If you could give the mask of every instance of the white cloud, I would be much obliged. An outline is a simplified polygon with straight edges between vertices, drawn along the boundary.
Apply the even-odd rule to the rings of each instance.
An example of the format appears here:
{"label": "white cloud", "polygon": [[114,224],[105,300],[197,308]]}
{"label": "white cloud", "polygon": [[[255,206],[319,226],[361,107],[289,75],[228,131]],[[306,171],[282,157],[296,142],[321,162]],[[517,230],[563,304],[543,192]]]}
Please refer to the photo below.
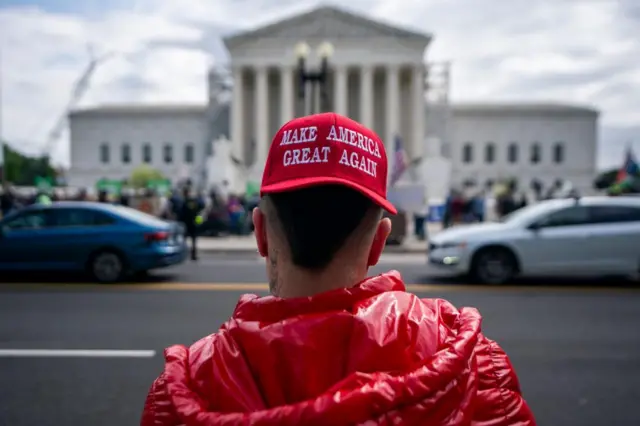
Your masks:
{"label": "white cloud", "polygon": [[[612,164],[627,143],[625,135],[634,136],[632,126],[640,122],[640,73],[635,63],[640,54],[640,15],[634,8],[634,0],[352,0],[346,6],[383,20],[432,33],[435,38],[427,56],[428,60],[453,60],[453,100],[552,100],[595,105],[603,111],[603,125],[620,131],[606,132],[601,154],[604,163]],[[205,74],[212,55],[221,56],[220,45],[211,41],[223,31],[234,28],[247,28],[308,9],[319,3],[315,0],[193,0],[186,2],[175,0],[143,0],[128,8],[103,6],[106,10],[90,14],[62,14],[31,7],[0,8],[0,43],[3,64],[4,136],[31,153],[44,142],[48,131],[65,107],[74,83],[88,63],[87,43],[93,44],[97,53],[112,51],[117,54],[98,68],[82,105],[110,102],[205,102]],[[66,140],[54,157],[66,162]]]}

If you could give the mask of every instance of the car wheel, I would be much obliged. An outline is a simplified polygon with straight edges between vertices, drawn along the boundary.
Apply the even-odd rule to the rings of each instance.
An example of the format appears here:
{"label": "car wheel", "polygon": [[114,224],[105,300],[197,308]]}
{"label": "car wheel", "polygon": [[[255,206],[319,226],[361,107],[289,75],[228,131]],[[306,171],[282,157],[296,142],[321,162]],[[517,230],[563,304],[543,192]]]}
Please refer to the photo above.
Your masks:
{"label": "car wheel", "polygon": [[126,271],[125,264],[122,256],[112,251],[102,251],[95,254],[91,259],[89,265],[89,269],[91,274],[95,280],[101,283],[112,283],[120,281],[124,276]]}
{"label": "car wheel", "polygon": [[500,248],[488,248],[480,252],[475,256],[472,267],[472,276],[483,284],[489,284],[498,285],[508,283],[517,273],[517,261],[513,253],[506,249]]}

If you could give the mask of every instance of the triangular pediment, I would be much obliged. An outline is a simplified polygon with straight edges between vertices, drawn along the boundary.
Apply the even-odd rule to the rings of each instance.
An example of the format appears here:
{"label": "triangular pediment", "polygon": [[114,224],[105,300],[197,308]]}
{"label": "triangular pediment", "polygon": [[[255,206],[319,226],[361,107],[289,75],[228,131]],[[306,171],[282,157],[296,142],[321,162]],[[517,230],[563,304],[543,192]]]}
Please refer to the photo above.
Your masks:
{"label": "triangular pediment", "polygon": [[257,29],[244,32],[226,38],[225,43],[229,48],[246,41],[268,38],[274,38],[304,40],[309,39],[361,38],[386,37],[419,39],[428,42],[432,36],[403,29],[386,24],[334,7],[322,7]]}

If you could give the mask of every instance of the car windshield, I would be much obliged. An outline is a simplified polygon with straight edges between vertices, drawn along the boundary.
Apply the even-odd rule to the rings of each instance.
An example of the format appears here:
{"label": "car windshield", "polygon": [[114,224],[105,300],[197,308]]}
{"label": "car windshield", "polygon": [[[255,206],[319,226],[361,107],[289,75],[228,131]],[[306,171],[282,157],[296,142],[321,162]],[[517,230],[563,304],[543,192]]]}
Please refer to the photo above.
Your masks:
{"label": "car windshield", "polygon": [[500,222],[510,224],[517,225],[528,224],[545,213],[555,210],[555,207],[559,207],[559,203],[553,202],[540,202],[517,210],[501,218]]}
{"label": "car windshield", "polygon": [[166,222],[153,216],[135,209],[123,206],[113,206],[115,212],[126,219],[131,220],[140,224],[151,226],[165,226]]}

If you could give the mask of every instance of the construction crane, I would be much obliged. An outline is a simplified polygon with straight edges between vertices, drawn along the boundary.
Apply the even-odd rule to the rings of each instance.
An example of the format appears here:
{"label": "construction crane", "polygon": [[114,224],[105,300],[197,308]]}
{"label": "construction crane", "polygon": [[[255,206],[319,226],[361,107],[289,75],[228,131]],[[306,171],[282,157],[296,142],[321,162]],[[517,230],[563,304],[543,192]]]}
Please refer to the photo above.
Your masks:
{"label": "construction crane", "polygon": [[112,57],[113,53],[109,52],[98,57],[96,57],[91,46],[88,46],[90,58],[89,63],[74,85],[71,94],[70,98],[63,112],[56,122],[55,126],[49,131],[43,150],[44,155],[50,157],[53,152],[67,125],[68,114],[76,107],[89,88],[91,80],[97,68],[108,59]]}

